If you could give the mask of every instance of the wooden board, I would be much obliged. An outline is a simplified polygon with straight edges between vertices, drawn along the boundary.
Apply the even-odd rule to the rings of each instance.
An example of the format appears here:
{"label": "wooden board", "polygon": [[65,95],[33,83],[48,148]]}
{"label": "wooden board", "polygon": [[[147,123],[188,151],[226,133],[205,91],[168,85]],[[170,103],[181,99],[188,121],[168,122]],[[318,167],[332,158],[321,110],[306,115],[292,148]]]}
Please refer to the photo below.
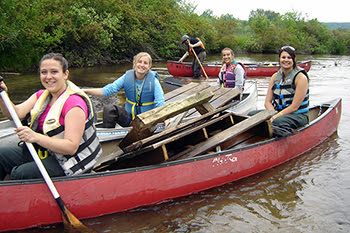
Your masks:
{"label": "wooden board", "polygon": [[[229,103],[233,100],[240,100],[240,97],[241,91],[237,90],[238,89],[226,88],[222,88],[215,86],[210,86],[209,88],[214,94],[213,98],[210,100],[210,104],[215,108],[218,108],[223,106]],[[190,110],[186,116],[191,118],[194,117],[198,117],[200,114],[200,112],[193,109],[191,110]]]}
{"label": "wooden board", "polygon": [[228,140],[251,129],[256,126],[262,123],[267,126],[271,125],[267,122],[277,111],[265,110],[246,119],[219,133],[205,141],[201,142],[175,156],[178,158],[184,157],[189,158],[204,153],[211,149]]}

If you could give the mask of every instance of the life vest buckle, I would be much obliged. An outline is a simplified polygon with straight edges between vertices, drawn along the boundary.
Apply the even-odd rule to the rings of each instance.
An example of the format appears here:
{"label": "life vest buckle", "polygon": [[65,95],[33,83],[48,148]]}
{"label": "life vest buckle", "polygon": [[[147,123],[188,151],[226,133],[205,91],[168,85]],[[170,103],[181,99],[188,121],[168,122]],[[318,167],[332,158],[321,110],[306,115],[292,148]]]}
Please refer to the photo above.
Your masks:
{"label": "life vest buckle", "polygon": [[49,155],[47,150],[38,149],[38,152],[37,152],[40,159],[44,159],[48,157],[48,155]]}

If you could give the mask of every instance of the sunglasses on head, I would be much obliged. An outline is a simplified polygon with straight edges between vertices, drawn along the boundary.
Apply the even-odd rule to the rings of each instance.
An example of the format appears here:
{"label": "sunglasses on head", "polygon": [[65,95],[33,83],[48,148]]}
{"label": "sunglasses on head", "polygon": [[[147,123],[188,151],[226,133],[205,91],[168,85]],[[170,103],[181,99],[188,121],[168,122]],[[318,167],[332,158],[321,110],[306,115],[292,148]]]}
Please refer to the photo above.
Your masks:
{"label": "sunglasses on head", "polygon": [[281,50],[289,49],[293,51],[295,51],[295,48],[291,46],[284,46],[280,48],[282,49]]}

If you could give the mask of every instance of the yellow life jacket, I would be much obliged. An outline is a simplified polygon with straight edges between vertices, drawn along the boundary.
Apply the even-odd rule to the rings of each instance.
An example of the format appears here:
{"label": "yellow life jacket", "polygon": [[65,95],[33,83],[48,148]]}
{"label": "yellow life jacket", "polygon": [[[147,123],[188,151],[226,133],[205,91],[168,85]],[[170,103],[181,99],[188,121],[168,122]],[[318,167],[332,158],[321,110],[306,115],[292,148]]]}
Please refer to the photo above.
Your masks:
{"label": "yellow life jacket", "polygon": [[[80,174],[91,169],[95,164],[102,151],[98,138],[96,135],[96,129],[94,125],[94,115],[92,103],[89,98],[81,89],[71,82],[67,80],[67,88],[56,101],[52,105],[44,121],[43,128],[43,133],[51,137],[64,138],[64,125],[59,124],[59,120],[64,104],[70,95],[76,94],[82,97],[85,101],[88,107],[88,117],[85,123],[85,130],[78,149],[74,155],[62,155],[48,150],[49,154],[55,156],[67,176]],[[33,130],[37,130],[38,126],[39,117],[46,108],[51,98],[49,91],[45,90],[39,98],[31,111],[31,117],[30,126]]]}

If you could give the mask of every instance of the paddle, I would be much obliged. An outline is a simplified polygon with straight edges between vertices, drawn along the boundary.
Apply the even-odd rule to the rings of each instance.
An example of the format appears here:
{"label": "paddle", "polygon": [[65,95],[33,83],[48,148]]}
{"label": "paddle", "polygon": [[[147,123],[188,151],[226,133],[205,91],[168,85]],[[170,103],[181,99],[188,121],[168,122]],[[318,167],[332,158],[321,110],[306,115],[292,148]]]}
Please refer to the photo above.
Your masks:
{"label": "paddle", "polygon": [[[206,79],[208,79],[208,77],[199,59],[194,49],[192,48],[191,48],[193,53],[195,56],[202,69],[204,74],[205,74]],[[190,43],[189,40],[188,41],[187,39],[188,43]]]}
{"label": "paddle", "polygon": [[174,90],[178,88],[184,86],[182,85],[186,85],[187,84],[183,81],[179,79],[171,77],[167,77],[163,80],[162,85],[163,87],[171,90]]}
{"label": "paddle", "polygon": [[[48,174],[34,147],[32,143],[26,142],[25,143],[31,154],[46,183],[62,212],[62,215],[65,228],[70,231],[87,232],[95,232],[95,231],[82,224],[66,207],[63,202],[49,175]],[[23,126],[6,92],[0,87],[0,94],[17,128],[18,127]],[[4,80],[0,75],[0,82]]]}

